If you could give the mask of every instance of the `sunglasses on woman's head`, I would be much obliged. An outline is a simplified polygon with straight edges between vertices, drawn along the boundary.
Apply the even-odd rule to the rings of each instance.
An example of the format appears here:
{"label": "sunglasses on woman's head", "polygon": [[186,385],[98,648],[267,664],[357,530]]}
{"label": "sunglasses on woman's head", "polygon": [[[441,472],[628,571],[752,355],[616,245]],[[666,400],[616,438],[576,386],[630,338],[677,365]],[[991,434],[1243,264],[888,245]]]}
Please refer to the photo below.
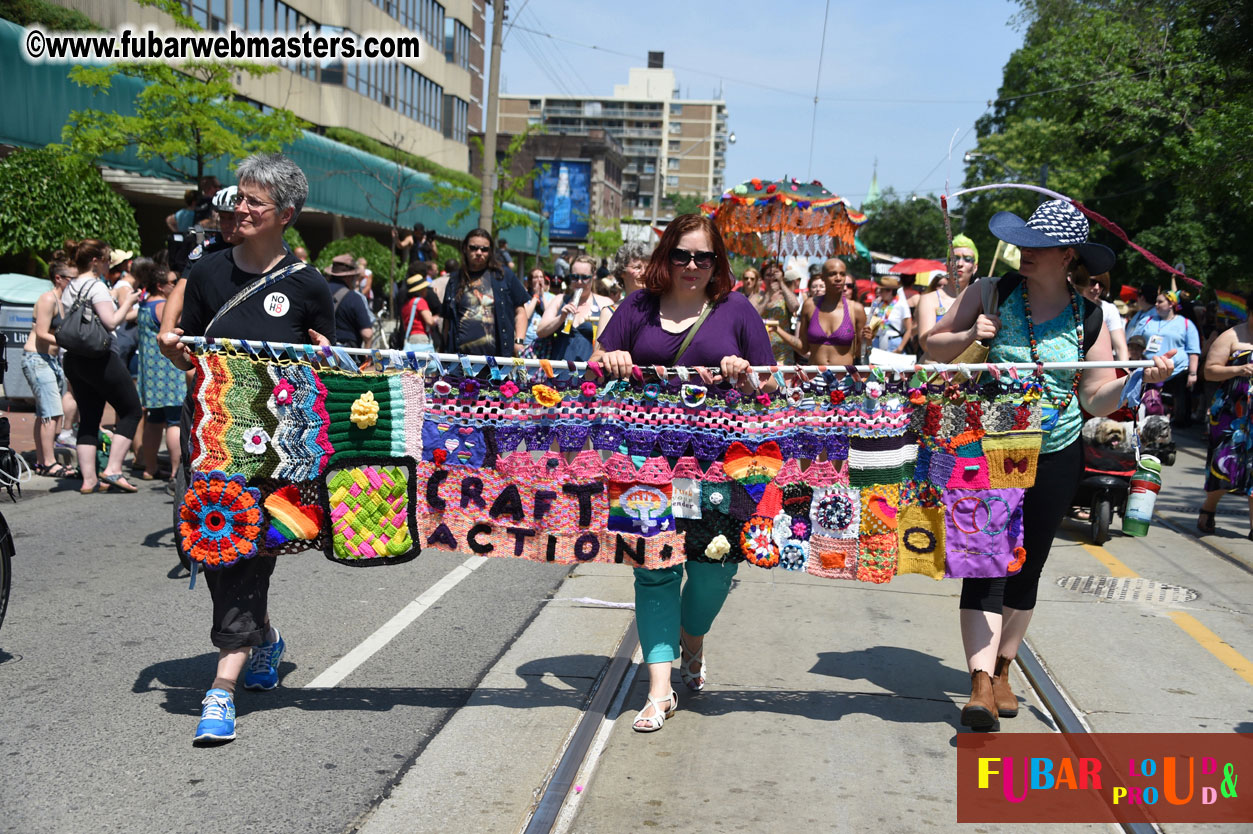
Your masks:
{"label": "sunglasses on woman's head", "polygon": [[690,262],[694,262],[697,268],[702,269],[712,268],[717,255],[711,251],[702,251],[692,252],[678,247],[670,249],[668,258],[672,265],[678,267],[686,267]]}

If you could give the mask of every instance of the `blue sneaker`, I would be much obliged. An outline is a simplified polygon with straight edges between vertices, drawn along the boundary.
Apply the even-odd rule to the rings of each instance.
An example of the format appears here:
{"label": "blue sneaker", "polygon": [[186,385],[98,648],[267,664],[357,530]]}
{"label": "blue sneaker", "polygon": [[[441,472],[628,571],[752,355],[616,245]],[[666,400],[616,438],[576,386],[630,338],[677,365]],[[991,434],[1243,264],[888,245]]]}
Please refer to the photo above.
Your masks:
{"label": "blue sneaker", "polygon": [[232,741],[236,736],[236,711],[232,696],[226,690],[215,688],[208,690],[202,704],[201,719],[197,727],[194,743]]}
{"label": "blue sneaker", "polygon": [[280,661],[285,651],[285,642],[276,629],[277,640],[271,643],[265,643],[253,648],[244,676],[244,688],[252,690],[271,690],[277,687],[279,678],[278,670]]}

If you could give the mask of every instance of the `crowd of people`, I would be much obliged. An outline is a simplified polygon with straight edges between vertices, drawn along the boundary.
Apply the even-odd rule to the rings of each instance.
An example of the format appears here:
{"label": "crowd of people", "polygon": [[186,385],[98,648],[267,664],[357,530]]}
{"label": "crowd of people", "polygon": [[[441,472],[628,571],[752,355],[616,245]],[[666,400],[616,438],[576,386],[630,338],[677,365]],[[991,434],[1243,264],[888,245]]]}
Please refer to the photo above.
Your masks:
{"label": "crowd of people", "polygon": [[[597,362],[612,376],[627,377],[635,365],[717,367],[728,385],[750,386],[749,366],[782,364],[851,365],[882,352],[951,361],[978,339],[990,346],[989,361],[1029,362],[1150,358],[1145,385],[1175,385],[1176,416],[1184,422],[1204,411],[1212,427],[1207,495],[1197,526],[1213,531],[1216,505],[1223,494],[1249,495],[1253,483],[1248,408],[1253,352],[1247,322],[1223,330],[1215,313],[1169,289],[1140,287],[1134,311],[1105,300],[1114,253],[1087,240],[1087,221],[1067,204],[1052,200],[1029,219],[993,217],[992,234],[1022,249],[1021,266],[996,284],[997,312],[986,309],[977,284],[979,252],[971,238],[953,240],[954,274],[936,274],[923,289],[890,274],[875,276],[876,289],[862,298],[846,261],[833,257],[815,267],[769,260],[733,275],[731,258],[713,221],[696,214],[671,220],[655,248],[629,241],[606,264],[580,252],[563,252],[551,274],[537,265],[519,279],[514,256],[484,228],[463,236],[457,258],[440,265],[433,232],[420,226],[395,236],[409,273],[392,299],[399,314],[390,344],[407,350]],[[157,462],[163,440],[174,470],[186,457],[191,357],[182,335],[313,344],[369,345],[375,335],[371,299],[382,292],[361,259],[342,253],[320,272],[282,238],[300,214],[309,189],[301,169],[280,154],[257,154],[241,161],[232,187],[207,180],[169,220],[171,247],[142,259],[97,240],[70,241],[50,260],[50,289],[39,298],[21,365],[36,397],[36,464],[43,475],[73,477],[53,456],[54,444],[73,438],[82,493],[137,491],[123,470],[129,451],[137,478],[172,478]],[[1120,405],[1124,382],[1108,369],[1047,373],[1045,435],[1036,483],[1024,500],[1025,565],[1010,579],[964,581],[959,618],[973,687],[962,721],[977,730],[1018,711],[1007,673],[1034,609],[1040,573],[1079,476],[1081,411],[1107,415]],[[650,681],[648,700],[633,724],[640,733],[659,730],[678,706],[669,671],[677,658],[684,687],[699,692],[708,681],[704,642],[733,582],[736,564],[689,563],[671,568],[636,571],[636,613]],[[268,597],[274,559],[252,559],[205,576],[214,603],[210,639],[220,654],[195,737],[201,743],[235,738],[235,684],[262,691],[276,687],[285,641],[269,619]],[[71,311],[89,311],[112,338],[103,353],[60,348],[56,333]],[[117,416],[110,435],[100,429],[106,402]]]}

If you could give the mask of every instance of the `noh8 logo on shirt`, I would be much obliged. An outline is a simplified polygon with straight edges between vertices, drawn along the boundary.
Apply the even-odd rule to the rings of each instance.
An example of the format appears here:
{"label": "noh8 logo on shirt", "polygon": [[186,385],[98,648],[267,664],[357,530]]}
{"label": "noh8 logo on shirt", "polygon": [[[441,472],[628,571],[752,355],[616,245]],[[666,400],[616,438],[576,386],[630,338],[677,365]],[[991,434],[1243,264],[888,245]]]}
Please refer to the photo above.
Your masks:
{"label": "noh8 logo on shirt", "polygon": [[283,317],[291,308],[291,303],[288,297],[282,292],[272,292],[263,300],[263,307],[266,313],[273,317]]}

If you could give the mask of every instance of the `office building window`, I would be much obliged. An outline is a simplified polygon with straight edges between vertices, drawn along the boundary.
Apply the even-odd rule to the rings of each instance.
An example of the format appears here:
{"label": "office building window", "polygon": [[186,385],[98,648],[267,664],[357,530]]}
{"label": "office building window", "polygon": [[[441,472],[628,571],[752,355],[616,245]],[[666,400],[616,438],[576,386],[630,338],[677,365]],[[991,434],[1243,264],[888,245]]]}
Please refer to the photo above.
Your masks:
{"label": "office building window", "polygon": [[676,175],[668,175],[666,178],[666,184],[669,186],[678,186],[679,182],[679,177]]}
{"label": "office building window", "polygon": [[672,116],[677,116],[682,115],[683,109],[683,105],[676,103],[670,103],[670,112]]}
{"label": "office building window", "polygon": [[451,18],[445,18],[444,29],[444,52],[446,61],[454,63],[463,68],[469,69],[469,51],[471,31],[461,21]]}
{"label": "office building window", "polygon": [[444,6],[434,0],[372,0],[374,5],[399,21],[405,28],[418,31],[426,42],[438,49],[443,42],[445,31],[445,11]]}
{"label": "office building window", "polygon": [[467,143],[468,111],[469,103],[456,96],[450,95],[444,95],[444,101],[443,128],[444,136],[460,143]]}

